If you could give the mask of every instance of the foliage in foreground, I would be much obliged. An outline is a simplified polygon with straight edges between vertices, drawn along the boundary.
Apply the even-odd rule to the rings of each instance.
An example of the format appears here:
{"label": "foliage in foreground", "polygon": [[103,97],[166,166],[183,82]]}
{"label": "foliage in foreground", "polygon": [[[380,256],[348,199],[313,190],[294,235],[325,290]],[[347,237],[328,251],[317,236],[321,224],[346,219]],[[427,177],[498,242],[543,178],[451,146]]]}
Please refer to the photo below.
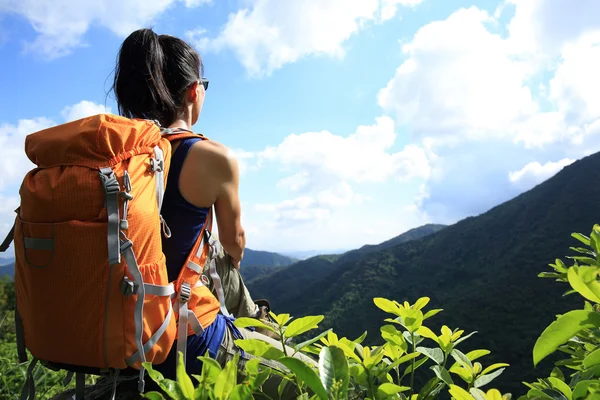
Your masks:
{"label": "foliage in foreground", "polygon": [[[430,400],[438,396],[464,400],[508,400],[512,397],[488,386],[509,365],[502,363],[487,365],[480,360],[491,352],[484,349],[464,350],[462,343],[475,333],[464,334],[463,330],[443,326],[440,332],[434,332],[423,323],[443,310],[425,310],[430,298],[422,297],[412,304],[406,301],[401,303],[383,298],[374,298],[375,305],[390,315],[380,329],[381,344],[377,346],[362,346],[367,333],[354,340],[342,337],[329,330],[308,341],[291,346],[291,353],[254,339],[237,340],[235,344],[256,357],[239,369],[237,356],[222,368],[216,361],[207,357],[200,357],[204,364],[201,375],[188,376],[181,364],[177,381],[165,379],[147,363],[148,373],[163,392],[149,392],[144,397],[152,399],[222,399],[281,398],[285,390],[293,389],[296,393],[290,398],[317,399]],[[578,233],[572,234],[586,247],[570,247],[579,255],[567,257],[573,264],[568,266],[558,258],[552,265],[554,272],[540,273],[541,278],[550,278],[571,285],[565,295],[578,294],[585,298],[583,309],[570,311],[560,316],[542,332],[533,349],[533,365],[537,365],[549,356],[558,352],[569,356],[556,362],[550,376],[532,383],[523,383],[529,391],[518,400],[534,399],[569,400],[600,399],[600,281],[600,225],[595,225],[589,237]],[[242,318],[235,320],[238,327],[258,327],[275,330],[280,336],[283,344],[318,327],[324,316],[311,316],[295,319],[288,314],[272,315],[276,322],[275,327],[264,325],[258,320]],[[27,365],[18,365],[4,357],[0,359],[1,376],[17,376],[6,368],[22,371]],[[279,380],[276,396],[267,397],[264,391],[267,381],[274,378]],[[310,365],[292,356],[299,352],[315,358],[315,365]],[[261,359],[274,361],[285,367],[283,372],[262,365]],[[420,385],[415,379],[416,370],[428,372],[430,378]],[[2,395],[17,394],[5,391],[8,384],[4,378]],[[53,382],[58,376],[50,372],[49,377]]]}

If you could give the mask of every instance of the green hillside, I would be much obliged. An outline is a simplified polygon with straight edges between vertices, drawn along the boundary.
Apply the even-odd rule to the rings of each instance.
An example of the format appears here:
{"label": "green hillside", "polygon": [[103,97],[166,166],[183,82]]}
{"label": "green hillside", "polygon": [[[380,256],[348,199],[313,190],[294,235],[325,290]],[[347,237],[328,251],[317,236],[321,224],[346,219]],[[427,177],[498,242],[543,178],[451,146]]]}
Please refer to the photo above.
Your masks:
{"label": "green hillside", "polygon": [[321,255],[298,262],[287,267],[259,277],[253,280],[249,279],[246,282],[254,298],[266,298],[274,300],[271,304],[286,304],[286,300],[292,300],[298,293],[298,288],[314,284],[324,279],[333,271],[349,262],[354,261],[367,254],[388,248],[393,243],[401,243],[423,237],[434,233],[442,229],[444,225],[429,224],[424,226],[412,229],[394,238],[377,245],[366,245],[358,249],[349,251],[343,254]]}
{"label": "green hillside", "polygon": [[271,252],[254,250],[246,248],[244,252],[244,257],[241,264],[240,272],[244,280],[248,281],[257,278],[257,277],[267,275],[275,271],[280,267],[285,267],[299,260],[294,258]]}
{"label": "green hillside", "polygon": [[450,326],[480,332],[471,339],[471,346],[491,349],[494,360],[507,362],[511,365],[495,384],[514,394],[522,394],[526,388],[521,383],[543,375],[551,364],[546,362],[534,370],[531,354],[535,340],[557,314],[582,304],[576,297],[560,297],[567,288],[552,281],[538,278],[538,273],[550,270],[547,264],[572,253],[568,246],[578,246],[570,236],[571,232],[587,232],[597,220],[597,205],[600,199],[600,188],[596,183],[600,178],[600,154],[595,154],[566,167],[554,177],[523,194],[476,217],[467,218],[432,235],[340,262],[321,274],[313,274],[321,267],[309,259],[300,269],[293,266],[295,274],[275,274],[249,288],[257,296],[269,298],[276,311],[290,313],[295,316],[326,314],[321,330],[333,326],[339,334],[355,338],[368,329],[372,341],[377,341],[377,330],[385,316],[373,304],[373,297],[415,300],[422,296],[431,296],[431,308],[444,308],[443,322]]}

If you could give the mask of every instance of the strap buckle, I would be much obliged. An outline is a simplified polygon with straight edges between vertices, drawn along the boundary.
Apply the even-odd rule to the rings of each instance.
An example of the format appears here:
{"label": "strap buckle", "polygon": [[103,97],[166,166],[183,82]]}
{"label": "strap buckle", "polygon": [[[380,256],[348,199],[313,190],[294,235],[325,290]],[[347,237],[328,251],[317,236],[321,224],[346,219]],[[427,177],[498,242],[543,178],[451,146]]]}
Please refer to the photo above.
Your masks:
{"label": "strap buckle", "polygon": [[139,285],[133,281],[126,277],[125,277],[121,283],[121,287],[122,293],[126,296],[137,294],[139,287]]}
{"label": "strap buckle", "polygon": [[114,194],[120,192],[120,186],[115,174],[113,170],[109,168],[105,169],[102,169],[99,175],[100,175],[103,183],[105,194]]}
{"label": "strap buckle", "polygon": [[155,172],[163,172],[164,170],[164,160],[158,160],[154,158],[150,158],[150,166],[152,171]]}
{"label": "strap buckle", "polygon": [[179,296],[179,302],[182,304],[187,303],[191,296],[191,288],[189,284],[190,283],[184,282],[181,286]]}

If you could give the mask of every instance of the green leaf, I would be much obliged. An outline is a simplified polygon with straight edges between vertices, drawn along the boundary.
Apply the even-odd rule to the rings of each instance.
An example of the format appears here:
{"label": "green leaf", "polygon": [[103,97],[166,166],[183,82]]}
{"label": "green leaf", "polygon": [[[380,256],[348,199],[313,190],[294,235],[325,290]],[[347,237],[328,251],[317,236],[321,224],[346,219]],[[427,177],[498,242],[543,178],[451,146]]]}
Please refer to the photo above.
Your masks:
{"label": "green leaf", "polygon": [[384,298],[378,297],[373,299],[375,305],[382,310],[387,313],[394,314],[392,315],[400,316],[402,315],[401,310],[394,302]]}
{"label": "green leaf", "polygon": [[247,385],[241,384],[237,384],[232,390],[228,398],[228,399],[235,400],[247,400],[251,398],[252,398],[252,391]]}
{"label": "green leaf", "polygon": [[403,323],[406,328],[411,332],[415,332],[422,326],[423,318],[423,313],[419,310],[411,309],[406,311],[405,315],[403,317]]}
{"label": "green leaf", "polygon": [[377,397],[381,397],[386,398],[395,394],[398,393],[405,391],[410,390],[410,387],[402,386],[397,385],[392,383],[382,383],[377,389]]}
{"label": "green leaf", "polygon": [[451,353],[451,356],[455,359],[457,363],[461,365],[466,369],[472,372],[473,370],[473,366],[471,361],[468,356],[463,353],[457,349],[453,349]]}
{"label": "green leaf", "polygon": [[278,361],[285,366],[303,382],[322,400],[327,400],[328,396],[327,392],[323,386],[316,372],[301,360],[293,357],[284,357],[278,360]]}
{"label": "green leaf", "polygon": [[554,377],[559,379],[563,381],[565,380],[564,374],[562,372],[558,367],[554,367],[551,373],[551,377]]}
{"label": "green leaf", "polygon": [[236,339],[234,343],[245,351],[255,356],[273,360],[277,360],[280,358],[285,356],[282,351],[261,340],[257,339]]}
{"label": "green leaf", "polygon": [[492,373],[485,375],[481,375],[476,379],[474,383],[474,387],[481,387],[489,383],[494,379],[500,375],[501,375],[505,368],[502,368]]}
{"label": "green leaf", "polygon": [[598,261],[594,258],[583,256],[570,256],[569,259],[575,260],[581,265],[588,265],[595,266],[597,262]]}
{"label": "green leaf", "polygon": [[476,349],[478,350],[473,350],[467,353],[466,356],[470,361],[474,361],[482,357],[490,354],[491,353],[489,350],[483,349]]}
{"label": "green leaf", "polygon": [[435,372],[435,373],[438,377],[441,380],[449,386],[454,384],[449,372],[443,367],[439,365],[435,365],[430,368]]}
{"label": "green leaf", "polygon": [[507,367],[510,365],[506,363],[496,363],[494,364],[493,364],[484,369],[481,373],[481,375],[484,375],[497,369],[503,367]]}
{"label": "green leaf", "polygon": [[574,310],[560,316],[557,320],[551,323],[542,333],[535,343],[533,353],[533,361],[535,367],[542,360],[553,352],[561,345],[565,343],[583,329],[588,329],[600,326],[600,316],[598,313],[581,310]]}
{"label": "green leaf", "polygon": [[318,316],[308,316],[294,320],[285,328],[284,334],[286,338],[291,338],[302,334],[312,329],[317,328],[319,323],[325,318],[322,314]]}
{"label": "green leaf", "polygon": [[425,320],[431,317],[432,317],[442,311],[444,310],[442,309],[434,309],[430,310],[424,314],[423,320]]}
{"label": "green leaf", "polygon": [[564,382],[563,381],[553,377],[550,377],[546,379],[551,383],[554,388],[558,390],[562,393],[568,398],[566,399],[571,399],[572,397],[572,392],[570,387]]}
{"label": "green leaf", "polygon": [[207,384],[213,385],[216,381],[217,378],[222,370],[220,364],[216,360],[209,357],[203,356],[199,356],[198,359],[202,361],[202,370],[200,379],[204,379]]}
{"label": "green leaf", "polygon": [[245,368],[249,375],[257,375],[259,372],[260,359],[256,358],[253,358],[246,362]]}
{"label": "green leaf", "polygon": [[237,373],[238,369],[239,353],[236,353],[233,359],[229,361],[219,375],[215,383],[214,390],[215,395],[217,399],[221,400],[222,399],[224,400],[229,398],[229,396],[237,382]]}
{"label": "green leaf", "polygon": [[165,399],[161,393],[156,391],[152,391],[144,394],[143,397],[152,400],[165,400]]}
{"label": "green leaf", "polygon": [[349,377],[349,372],[348,363],[343,350],[335,346],[331,346],[329,347],[325,347],[321,350],[319,358],[319,369],[320,381],[328,394],[333,394],[332,389],[333,383],[337,381],[339,390],[335,392],[338,398],[346,398],[348,389]]}
{"label": "green leaf", "polygon": [[590,238],[580,233],[572,233],[571,236],[584,244],[588,246],[590,246]]}
{"label": "green leaf", "polygon": [[354,343],[361,344],[366,338],[368,334],[366,330],[361,336],[354,340],[353,341]]}
{"label": "green leaf", "polygon": [[479,332],[475,331],[467,335],[462,337],[454,342],[454,344],[455,346],[462,342],[466,340],[475,334]]}
{"label": "green leaf", "polygon": [[600,304],[600,299],[589,286],[589,285],[585,283],[579,275],[575,267],[571,267],[568,271],[567,275],[569,283],[573,288],[575,290],[584,297],[589,300]]}
{"label": "green leaf", "polygon": [[430,299],[429,297],[422,297],[418,299],[413,306],[413,308],[417,310],[421,310],[429,303]]}
{"label": "green leaf", "polygon": [[600,386],[600,382],[597,380],[584,380],[577,383],[574,388],[572,394],[572,400],[576,400],[584,398],[588,395],[590,386],[598,389]]}
{"label": "green leaf", "polygon": [[600,348],[596,348],[595,350],[590,353],[584,358],[583,363],[584,367],[589,368],[595,365],[600,364]]}
{"label": "green leaf", "polygon": [[382,338],[388,342],[397,346],[400,347],[403,351],[407,351],[408,347],[406,340],[401,332],[392,325],[385,325],[380,328]]}
{"label": "green leaf", "polygon": [[471,388],[469,391],[471,395],[476,399],[474,400],[488,400],[485,393],[480,389],[476,388]]}
{"label": "green leaf", "polygon": [[473,373],[464,367],[456,365],[451,368],[450,368],[449,372],[457,375],[467,383],[469,383],[473,382]]}
{"label": "green leaf", "polygon": [[436,364],[441,365],[444,361],[444,355],[443,351],[439,348],[435,348],[417,347],[415,350],[420,353],[423,354],[433,360]]}
{"label": "green leaf", "polygon": [[452,397],[457,400],[473,400],[473,398],[469,392],[458,386],[454,385],[449,385],[449,391]]}
{"label": "green leaf", "polygon": [[176,373],[176,378],[185,399],[194,400],[194,386],[191,379],[187,374],[185,369],[185,365],[183,363],[183,354],[181,351],[179,352],[180,356],[177,364]]}
{"label": "green leaf", "polygon": [[151,363],[146,362],[142,363],[145,367],[148,374],[154,382],[156,382],[162,391],[166,393],[172,399],[182,399],[184,395],[183,394],[177,382],[170,379],[165,379],[161,373],[153,369]]}
{"label": "green leaf", "polygon": [[277,331],[271,326],[270,326],[255,318],[241,317],[235,319],[234,324],[236,327],[241,328],[254,327],[259,328],[266,329],[275,333],[277,333]]}
{"label": "green leaf", "polygon": [[289,316],[291,315],[289,314],[281,314],[277,315],[272,312],[272,311],[268,313],[275,321],[278,325],[282,327],[288,322],[293,318]]}
{"label": "green leaf", "polygon": [[[416,361],[414,365],[414,370],[418,369],[421,366],[430,359],[426,357],[424,357],[421,359]],[[406,369],[404,373],[403,372],[403,376],[405,376],[409,374],[413,371],[413,364],[410,364]]]}
{"label": "green leaf", "polygon": [[313,338],[296,345],[294,348],[297,351],[299,351],[307,346],[308,346],[320,340],[324,337],[330,332],[332,332],[332,328],[330,328],[317,336]]}

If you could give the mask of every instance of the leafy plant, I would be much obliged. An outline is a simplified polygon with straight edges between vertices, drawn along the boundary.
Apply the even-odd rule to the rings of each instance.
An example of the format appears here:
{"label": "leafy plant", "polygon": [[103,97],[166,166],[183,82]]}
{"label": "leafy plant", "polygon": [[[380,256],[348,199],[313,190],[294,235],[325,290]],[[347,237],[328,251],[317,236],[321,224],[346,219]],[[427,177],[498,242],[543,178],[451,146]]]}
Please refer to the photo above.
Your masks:
{"label": "leafy plant", "polygon": [[540,273],[541,278],[552,278],[559,282],[568,283],[571,287],[563,295],[579,294],[585,299],[583,309],[570,311],[561,315],[544,330],[535,344],[533,351],[533,362],[536,366],[550,355],[559,352],[569,356],[555,362],[555,366],[550,376],[533,383],[524,383],[530,389],[523,398],[532,399],[551,399],[572,400],[600,398],[600,312],[600,284],[598,277],[600,270],[600,225],[595,224],[589,237],[577,232],[571,235],[585,247],[569,247],[579,255],[567,257],[573,264],[569,266],[559,259],[550,265],[555,271]]}

